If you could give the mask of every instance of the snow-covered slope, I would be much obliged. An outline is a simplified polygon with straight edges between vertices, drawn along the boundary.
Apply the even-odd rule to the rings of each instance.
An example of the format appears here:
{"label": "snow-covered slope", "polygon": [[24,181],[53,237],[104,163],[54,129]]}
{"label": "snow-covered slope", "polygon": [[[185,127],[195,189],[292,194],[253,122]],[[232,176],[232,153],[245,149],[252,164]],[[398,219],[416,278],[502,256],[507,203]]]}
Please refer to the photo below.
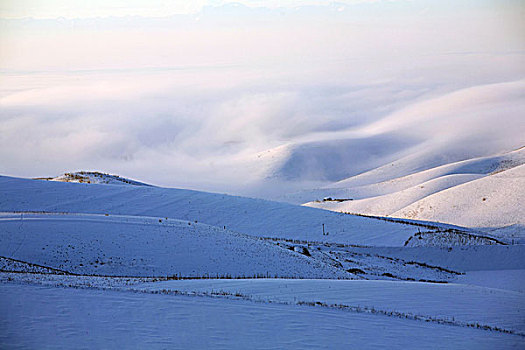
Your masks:
{"label": "snow-covered slope", "polygon": [[180,295],[120,292],[88,289],[58,288],[30,285],[10,284],[0,284],[0,309],[6,317],[0,319],[0,344],[6,348],[40,348],[44,347],[64,349],[77,348],[118,348],[241,349],[268,349],[275,348],[298,349],[366,349],[385,348],[400,349],[421,348],[444,349],[473,349],[520,348],[524,337],[469,327],[459,327],[429,322],[419,322],[401,317],[390,317],[369,313],[357,313],[328,308],[235,300]]}
{"label": "snow-covered slope", "polygon": [[306,204],[309,206],[336,211],[354,213],[362,213],[381,216],[388,216],[397,211],[413,203],[430,195],[443,190],[481,177],[481,175],[473,174],[457,174],[455,175],[448,175],[427,181],[410,188],[381,196],[368,198],[357,200],[346,200],[342,201],[332,200],[316,201]]}
{"label": "snow-covered slope", "polygon": [[91,171],[81,171],[75,172],[66,173],[57,177],[45,178],[37,178],[43,180],[65,182],[84,183],[93,184],[103,184],[124,185],[147,186],[152,186],[147,184],[134,180],[129,179],[115,175],[107,174],[99,172]]}
{"label": "snow-covered slope", "polygon": [[525,164],[525,146],[518,149],[500,154],[483,157],[473,158],[457,162],[448,163],[440,166],[399,177],[393,177],[387,180],[378,182],[377,178],[388,176],[390,168],[395,167],[394,165],[386,166],[337,182],[329,186],[325,187],[326,190],[349,189],[356,192],[356,197],[371,197],[400,191],[443,176],[452,175],[466,175],[470,174],[485,175],[509,169],[513,167]]}
{"label": "snow-covered slope", "polygon": [[[276,344],[270,334],[279,334],[279,343],[295,348],[314,347],[329,344],[328,348],[345,348],[350,344],[360,348],[364,345],[406,347],[411,344],[449,347],[516,347],[524,340],[525,326],[521,318],[524,308],[521,286],[509,282],[509,278],[522,275],[498,270],[523,269],[524,245],[509,245],[490,237],[481,237],[477,231],[437,223],[364,217],[282,203],[210,193],[157,187],[47,181],[0,177],[0,246],[0,312],[7,317],[0,319],[0,347],[76,346],[105,347],[116,337],[124,337],[117,345],[163,348],[167,344],[193,347],[197,342],[185,339],[185,334],[213,337],[212,343],[197,343],[203,347],[226,348]],[[511,174],[519,167],[463,184]],[[487,277],[501,282],[496,290],[486,283]],[[269,341],[253,341],[253,332],[250,328]],[[356,279],[356,284],[343,284],[334,279]],[[241,342],[231,341],[233,332],[241,338]],[[443,344],[432,337],[452,339]],[[438,246],[420,246],[427,241],[419,236]],[[384,329],[381,337],[377,337],[377,329]],[[415,240],[419,243],[409,247],[405,245]],[[398,336],[415,332],[415,337]],[[465,176],[457,174],[442,179]]]}
{"label": "snow-covered slope", "polygon": [[525,164],[517,167],[441,191],[418,201],[392,214],[392,216],[414,218],[447,222],[472,227],[502,227],[510,225],[525,225],[525,207],[523,203],[525,196]]}
{"label": "snow-covered slope", "polygon": [[[305,205],[336,211],[444,222],[463,226],[481,228],[486,227],[499,228],[513,225],[511,231],[520,233],[523,222],[523,206],[519,204],[524,196],[523,190],[525,186],[523,174],[523,165],[525,161],[525,147],[514,151],[495,156],[478,158],[453,163],[390,180],[373,183],[377,170],[353,177],[326,188],[297,194],[296,199],[314,195],[333,198],[330,200],[314,200]],[[492,192],[497,197],[490,201],[486,201]]]}
{"label": "snow-covered slope", "polygon": [[[31,180],[6,177],[0,177],[0,211],[33,211],[133,215],[171,218],[202,223],[260,237],[277,237],[291,239],[388,246],[401,246],[419,229],[415,226],[344,214],[294,205],[263,200],[186,190],[139,186],[120,186],[89,184],[79,184]],[[323,235],[323,224],[325,232],[329,235]],[[439,227],[447,228],[446,224]]]}
{"label": "snow-covered slope", "polygon": [[[494,289],[487,295],[487,289],[481,287],[452,284],[409,283],[393,281],[319,280],[315,281],[271,279],[264,279],[255,281],[233,280],[179,281],[164,281],[156,284],[145,283],[138,286],[149,290],[168,289],[190,292],[201,292],[222,291],[233,294],[238,293],[258,299],[290,303],[296,301],[318,303],[329,305],[337,304],[391,312],[397,312],[407,315],[417,315],[424,319],[426,314],[436,319],[449,320],[465,324],[475,321],[483,324],[517,331],[525,334],[525,321],[521,315],[525,310],[525,304],[521,299],[523,294],[510,291]],[[478,308],[483,303],[490,304],[491,308]]]}
{"label": "snow-covered slope", "polygon": [[72,273],[120,276],[164,276],[197,277],[252,277],[257,276],[317,278],[350,278],[351,276],[298,253],[252,237],[198,223],[161,218],[75,214],[26,214],[4,214],[0,216],[0,255],[15,259],[51,267]]}

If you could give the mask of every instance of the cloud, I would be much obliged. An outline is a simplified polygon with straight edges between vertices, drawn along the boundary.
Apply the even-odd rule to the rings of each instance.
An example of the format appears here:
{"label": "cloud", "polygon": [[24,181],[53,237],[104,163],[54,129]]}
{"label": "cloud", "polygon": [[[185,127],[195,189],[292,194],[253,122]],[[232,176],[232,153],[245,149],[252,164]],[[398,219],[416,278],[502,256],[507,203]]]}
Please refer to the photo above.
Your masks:
{"label": "cloud", "polygon": [[[508,35],[510,29],[500,27],[498,18],[488,21],[475,19],[485,10],[460,12],[452,23],[432,13],[397,12],[388,20],[350,14],[331,17],[324,13],[288,10],[283,18],[278,12],[261,12],[255,20],[210,14],[197,21],[191,16],[170,20],[130,18],[120,22],[110,19],[91,21],[33,21],[4,23],[3,49],[0,59],[0,173],[18,176],[46,176],[74,170],[102,170],[162,185],[239,192],[266,180],[284,164],[324,164],[318,157],[340,159],[358,145],[354,140],[366,136],[360,130],[397,113],[403,120],[427,107],[434,111],[440,104],[440,98],[458,90],[519,79],[524,76],[521,43]],[[333,180],[364,167],[346,164],[326,178]],[[318,181],[327,175],[318,169],[304,169],[303,181]],[[489,90],[483,109],[489,110],[501,105],[492,103]],[[497,122],[488,113],[483,120],[484,126]],[[400,140],[395,136],[384,138],[386,144]],[[458,99],[469,102],[472,96],[463,94]],[[310,152],[318,158],[307,159]],[[301,162],[286,161],[300,158]]]}

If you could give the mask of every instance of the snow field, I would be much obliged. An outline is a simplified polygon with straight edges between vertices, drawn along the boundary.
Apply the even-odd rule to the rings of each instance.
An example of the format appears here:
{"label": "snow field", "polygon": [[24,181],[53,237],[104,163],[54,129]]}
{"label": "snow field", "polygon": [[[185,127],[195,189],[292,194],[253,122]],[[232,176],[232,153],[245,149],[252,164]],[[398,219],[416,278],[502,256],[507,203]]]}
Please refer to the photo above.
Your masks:
{"label": "snow field", "polygon": [[[28,180],[5,177],[0,177],[0,211],[8,212],[19,211],[35,211],[104,214],[139,216],[164,217],[202,223],[258,237],[270,237],[367,245],[402,246],[407,239],[419,230],[414,226],[349,215],[277,202],[195,191],[138,186],[124,186],[66,183]],[[323,223],[329,235],[323,235]],[[435,224],[440,227],[447,228],[451,226]]]}
{"label": "snow field", "polygon": [[[524,197],[525,179],[525,147],[497,156],[477,158],[444,165],[405,176],[389,179],[387,174],[394,175],[386,166],[381,176],[375,175],[379,170],[359,175],[318,190],[295,195],[296,198],[304,200],[309,195],[316,195],[318,200],[306,202],[306,206],[336,211],[441,222],[473,228],[505,236],[506,232],[498,230],[509,226],[513,227],[512,238],[521,242],[525,233],[523,229],[525,213],[520,201]],[[319,201],[320,197],[351,199],[343,201]],[[386,175],[388,180],[382,180]]]}
{"label": "snow field", "polygon": [[0,255],[66,271],[70,273],[121,276],[160,276],[197,277],[249,277],[332,278],[351,278],[352,275],[274,244],[245,235],[202,224],[163,218],[127,217],[98,215],[52,214],[27,214],[9,214],[0,215]]}
{"label": "snow field", "polygon": [[224,349],[267,348],[283,347],[290,349],[314,348],[318,349],[383,348],[415,349],[423,347],[439,349],[464,348],[476,349],[519,348],[523,343],[523,337],[516,335],[465,327],[458,327],[366,313],[356,313],[320,307],[258,303],[248,301],[141,293],[118,292],[12,284],[0,284],[0,311],[9,317],[0,319],[0,343],[3,347],[14,348],[52,347],[58,349],[79,348],[122,347],[131,349],[150,348],[197,349],[207,348]]}

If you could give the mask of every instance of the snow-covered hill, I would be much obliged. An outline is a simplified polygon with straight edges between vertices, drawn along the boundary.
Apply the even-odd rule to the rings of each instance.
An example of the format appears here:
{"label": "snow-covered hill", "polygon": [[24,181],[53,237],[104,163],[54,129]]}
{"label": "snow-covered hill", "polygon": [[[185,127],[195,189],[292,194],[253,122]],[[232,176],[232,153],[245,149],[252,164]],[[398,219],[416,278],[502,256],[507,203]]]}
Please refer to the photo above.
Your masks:
{"label": "snow-covered hill", "polygon": [[[276,237],[290,239],[384,246],[402,246],[408,238],[418,232],[419,226],[410,225],[298,206],[289,204],[249,198],[187,190],[140,186],[115,186],[111,185],[67,183],[0,177],[0,211],[31,211],[131,215],[158,217],[165,217],[207,224],[259,237]],[[450,225],[432,224],[436,227],[447,229]]]}
{"label": "snow-covered hill", "polygon": [[[330,344],[342,349],[345,345],[367,343],[375,337],[367,332],[378,327],[388,330],[378,342],[405,348],[415,340],[407,342],[398,336],[417,329],[417,343],[432,345],[431,335],[453,339],[446,346],[516,346],[523,341],[525,326],[520,317],[524,309],[523,286],[514,281],[524,272],[524,246],[465,228],[432,222],[365,217],[270,201],[195,191],[147,186],[123,186],[119,184],[73,183],[0,177],[0,311],[7,317],[0,319],[0,345],[38,347],[29,334],[43,344],[57,343],[49,338],[50,326],[71,331],[60,333],[65,345],[82,338],[89,348],[110,344],[113,335],[126,337],[125,344],[163,347],[166,343],[194,346],[196,341],[184,341],[185,332],[214,337],[213,346],[225,327],[233,327],[243,341],[219,341],[221,347],[251,344],[260,348],[260,340],[253,344],[245,330],[255,317],[254,329],[266,337],[276,332],[285,337],[301,336],[301,342],[291,341],[291,348],[321,345],[316,335],[334,337],[334,326],[341,338]],[[141,329],[152,326],[157,330],[167,327],[165,332],[136,336],[125,332],[130,323]],[[465,183],[467,185],[498,176],[510,179],[521,166]],[[96,325],[86,326],[92,333],[85,339],[77,320],[84,319],[87,313]],[[347,336],[357,330],[363,339]],[[280,344],[288,344],[289,340],[282,338]],[[166,336],[175,332],[177,339]],[[112,326],[118,330],[107,333]]]}
{"label": "snow-covered hill", "polygon": [[256,276],[318,278],[351,278],[351,275],[316,260],[309,259],[301,254],[249,236],[199,223],[163,218],[158,218],[84,214],[26,214],[0,214],[0,256],[52,267],[69,273],[78,274],[120,276],[159,276],[252,278]]}
{"label": "snow-covered hill", "polygon": [[463,226],[479,228],[500,228],[511,226],[513,233],[522,231],[525,214],[521,202],[524,197],[525,179],[524,172],[525,148],[495,156],[478,158],[448,164],[409,175],[379,182],[372,182],[377,178],[383,178],[388,169],[376,170],[353,177],[317,191],[298,193],[295,198],[299,199],[314,195],[321,196],[326,199],[311,201],[305,205],[336,211],[444,222]]}
{"label": "snow-covered hill", "polygon": [[115,175],[108,174],[94,171],[81,171],[77,172],[70,172],[56,177],[44,178],[37,178],[43,180],[65,182],[84,183],[93,184],[103,184],[124,185],[147,186],[152,186],[147,184],[134,180],[129,179]]}
{"label": "snow-covered hill", "polygon": [[337,190],[338,189],[351,189],[357,192],[357,198],[376,196],[400,191],[420,184],[430,180],[449,175],[487,175],[509,169],[513,167],[525,164],[525,146],[519,149],[485,157],[472,158],[462,161],[449,163],[426,170],[415,172],[405,176],[395,177],[382,181],[376,180],[380,178],[392,176],[390,172],[393,165],[382,167],[335,183],[325,187],[325,189]]}
{"label": "snow-covered hill", "polygon": [[424,182],[412,187],[396,192],[387,194],[380,196],[354,200],[346,198],[332,197],[325,198],[321,201],[308,202],[308,206],[315,207],[337,211],[383,216],[388,216],[397,211],[413,203],[418,200],[440,191],[481,177],[481,175],[475,174],[456,174],[452,175],[446,175]]}
{"label": "snow-covered hill", "polygon": [[417,201],[393,213],[392,216],[422,219],[453,223],[470,227],[487,228],[496,228],[514,225],[520,225],[525,226],[525,207],[522,202],[525,197],[525,164],[511,169],[491,175],[444,190]]}

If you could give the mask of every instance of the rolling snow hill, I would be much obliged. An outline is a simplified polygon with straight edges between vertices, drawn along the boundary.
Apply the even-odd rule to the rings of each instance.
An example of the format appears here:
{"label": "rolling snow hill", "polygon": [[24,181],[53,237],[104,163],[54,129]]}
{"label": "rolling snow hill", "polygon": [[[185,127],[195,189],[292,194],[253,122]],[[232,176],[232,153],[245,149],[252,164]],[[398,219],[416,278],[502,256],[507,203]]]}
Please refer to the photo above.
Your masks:
{"label": "rolling snow hill", "polygon": [[525,197],[525,164],[505,171],[497,173],[438,192],[415,202],[393,213],[392,216],[422,219],[453,223],[470,227],[484,228],[496,228],[514,225],[520,225],[525,226],[525,207],[522,202]]}
{"label": "rolling snow hill", "polygon": [[0,256],[52,267],[71,274],[119,276],[142,276],[227,277],[232,278],[262,276],[301,278],[351,278],[352,275],[334,269],[330,266],[308,258],[301,254],[249,236],[198,223],[164,218],[84,214],[26,214],[0,214]]}
{"label": "rolling snow hill", "polygon": [[148,186],[152,185],[147,184],[134,180],[129,179],[115,175],[92,171],[80,171],[78,172],[74,172],[66,173],[62,175],[57,177],[43,178],[37,178],[37,180],[45,180],[63,182],[83,183],[102,184],[125,185]]}
{"label": "rolling snow hill", "polygon": [[473,159],[449,164],[391,180],[373,183],[376,171],[363,174],[338,183],[326,188],[304,193],[297,194],[295,198],[304,198],[308,195],[321,195],[330,199],[310,201],[304,205],[336,211],[443,222],[462,226],[491,230],[509,227],[508,232],[512,231],[516,237],[523,235],[523,230],[525,213],[521,202],[524,197],[525,179],[524,169],[525,157],[525,148],[500,155]]}
{"label": "rolling snow hill", "polygon": [[[97,184],[68,183],[0,177],[0,211],[9,212],[56,212],[127,215],[165,217],[206,224],[258,237],[275,237],[289,239],[369,245],[402,246],[406,240],[418,232],[418,226],[344,214],[294,205],[263,200],[187,190],[140,186],[121,186]],[[454,228],[450,225],[432,224],[435,230]],[[323,235],[323,224],[325,232],[329,235]]]}
{"label": "rolling snow hill", "polygon": [[[104,347],[120,336],[119,345],[164,348],[166,344],[183,347],[270,347],[276,341],[272,334],[279,334],[279,344],[292,348],[317,347],[327,344],[326,339],[337,336],[329,348],[345,348],[349,345],[408,347],[415,341],[420,345],[451,347],[519,347],[525,336],[523,286],[513,281],[524,274],[524,246],[470,229],[440,223],[357,216],[284,203],[195,191],[147,186],[129,186],[122,183],[75,183],[23,179],[1,176],[0,185],[0,313],[7,316],[0,318],[0,347],[79,346]],[[513,178],[523,166],[488,176],[476,174],[473,180],[452,189],[496,177]],[[186,338],[188,333],[206,340],[199,342]],[[252,327],[263,340],[254,341]],[[416,337],[399,337],[413,332]],[[382,335],[377,341],[377,329],[381,329]]]}

